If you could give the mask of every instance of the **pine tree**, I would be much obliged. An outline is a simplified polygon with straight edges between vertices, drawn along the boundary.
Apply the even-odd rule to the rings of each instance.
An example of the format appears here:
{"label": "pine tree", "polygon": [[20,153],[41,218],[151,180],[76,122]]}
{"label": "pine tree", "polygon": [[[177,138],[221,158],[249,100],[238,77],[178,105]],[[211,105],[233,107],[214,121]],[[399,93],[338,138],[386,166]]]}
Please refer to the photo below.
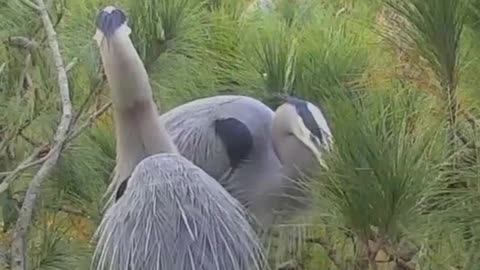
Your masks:
{"label": "pine tree", "polygon": [[[314,197],[314,206],[305,216],[293,221],[280,221],[273,238],[266,241],[273,268],[284,269],[477,269],[480,264],[480,196],[477,122],[480,117],[478,44],[480,15],[477,0],[320,0],[241,1],[237,0],[122,0],[117,2],[129,15],[133,39],[151,77],[155,98],[169,109],[196,98],[224,94],[240,94],[256,97],[273,108],[279,104],[278,96],[297,95],[323,107],[332,126],[335,148],[325,159],[329,169],[320,172],[308,188]],[[111,3],[101,0],[45,0],[46,9],[39,9],[39,0],[0,0],[0,219],[2,227],[0,242],[0,265],[12,270],[11,241],[27,203],[26,192],[39,188],[26,232],[26,269],[88,269],[94,244],[89,241],[101,218],[105,193],[115,162],[115,143],[108,88],[93,39],[95,15],[101,7]],[[54,137],[62,118],[63,103],[61,90],[67,85],[73,113],[62,148],[54,148],[59,138]],[[44,180],[35,182],[41,169],[58,149],[60,155]],[[52,39],[58,41],[63,67],[55,61]],[[56,34],[52,37],[41,12],[45,10]],[[66,85],[58,80],[62,68],[67,74]]]}

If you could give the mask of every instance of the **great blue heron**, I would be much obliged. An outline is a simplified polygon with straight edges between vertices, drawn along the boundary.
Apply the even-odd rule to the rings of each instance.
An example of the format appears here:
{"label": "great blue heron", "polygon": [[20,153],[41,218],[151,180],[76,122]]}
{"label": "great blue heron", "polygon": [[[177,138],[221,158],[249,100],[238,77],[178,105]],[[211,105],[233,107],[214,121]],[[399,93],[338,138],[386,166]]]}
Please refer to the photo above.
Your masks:
{"label": "great blue heron", "polygon": [[[159,120],[165,124],[168,133],[181,154],[218,181],[231,194],[252,212],[259,222],[267,226],[271,224],[275,213],[285,216],[289,216],[308,206],[309,199],[306,195],[305,181],[322,161],[322,151],[331,149],[332,135],[329,127],[320,109],[311,103],[301,99],[291,97],[274,112],[268,106],[253,98],[244,96],[223,95],[195,100],[179,106],[163,114]],[[127,178],[134,166],[124,166],[124,162],[117,162],[123,166],[115,169],[115,176],[106,194],[116,191],[116,196],[120,197],[127,183]],[[120,153],[120,159],[125,155],[135,155],[128,152]]]}
{"label": "great blue heron", "polygon": [[[331,148],[332,136],[330,129],[320,109],[309,102],[297,98],[289,97],[275,112],[263,103],[253,98],[244,96],[222,95],[199,99],[183,104],[163,114],[158,121],[165,124],[166,130],[181,154],[221,183],[224,188],[252,212],[263,225],[270,226],[274,217],[274,210],[279,214],[287,217],[308,205],[309,198],[306,194],[305,181],[323,161],[322,152]],[[117,174],[108,190],[119,190],[116,197],[120,196],[127,183],[126,179],[131,170],[126,167],[116,169]]]}
{"label": "great blue heron", "polygon": [[308,199],[305,192],[304,181],[322,162],[322,151],[331,148],[331,132],[320,110],[309,102],[296,98],[290,97],[274,112],[265,104],[251,97],[226,95],[199,99],[179,106],[167,112],[160,117],[181,154],[219,181],[231,194],[252,211],[259,220],[267,226],[272,220],[272,210],[291,214],[304,207]]}
{"label": "great blue heron", "polygon": [[[252,212],[266,226],[272,222],[274,209],[278,212],[289,215],[306,206],[308,201],[302,179],[306,179],[322,162],[322,151],[330,149],[332,142],[330,129],[320,109],[309,102],[296,98],[287,98],[286,102],[273,111],[263,103],[251,97],[226,95],[199,99],[179,106],[167,112],[160,117],[159,121],[165,123],[166,129],[180,153],[221,183],[224,188]],[[124,181],[116,195],[120,196],[128,181]],[[128,175],[126,170],[123,175]]]}
{"label": "great blue heron", "polygon": [[158,120],[158,110],[153,100],[151,88],[146,70],[129,37],[130,31],[124,11],[110,6],[101,10],[97,17],[95,39],[99,47],[103,65],[112,94],[117,141],[117,168],[122,171],[127,168],[130,185],[125,187],[122,197],[108,208],[96,233],[98,240],[93,262],[96,269],[129,270],[137,269],[174,270],[238,270],[262,269],[264,260],[259,240],[251,226],[248,213],[239,202],[235,199],[213,178],[178,153],[175,146],[164,129],[163,123]]}

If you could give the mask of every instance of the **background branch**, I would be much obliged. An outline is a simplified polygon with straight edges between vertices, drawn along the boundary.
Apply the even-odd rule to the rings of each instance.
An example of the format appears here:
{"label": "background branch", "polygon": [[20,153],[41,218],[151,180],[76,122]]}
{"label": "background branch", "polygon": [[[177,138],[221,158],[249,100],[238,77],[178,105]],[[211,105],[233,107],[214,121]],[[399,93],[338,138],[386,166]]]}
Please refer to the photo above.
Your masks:
{"label": "background branch", "polygon": [[54,27],[49,17],[47,9],[43,0],[36,0],[40,17],[46,32],[49,46],[52,52],[52,56],[54,60],[58,75],[58,83],[62,107],[62,116],[54,137],[54,146],[51,148],[48,156],[33,179],[29,186],[14,229],[11,252],[12,258],[12,262],[11,266],[13,270],[26,270],[26,237],[32,218],[33,209],[40,191],[41,186],[44,180],[50,173],[56,164],[58,160],[69,131],[72,118],[72,105],[70,99],[68,80]]}

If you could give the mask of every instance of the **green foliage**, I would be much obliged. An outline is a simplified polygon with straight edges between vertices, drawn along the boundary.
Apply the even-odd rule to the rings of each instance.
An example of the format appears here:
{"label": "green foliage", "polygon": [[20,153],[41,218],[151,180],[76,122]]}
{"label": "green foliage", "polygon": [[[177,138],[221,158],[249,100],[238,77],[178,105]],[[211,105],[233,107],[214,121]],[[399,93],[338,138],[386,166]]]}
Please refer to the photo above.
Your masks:
{"label": "green foliage", "polygon": [[44,212],[39,214],[43,217],[43,221],[36,223],[30,234],[29,257],[29,269],[38,270],[86,269],[79,266],[87,266],[89,259],[91,253],[88,246],[74,239],[68,239],[67,231],[72,229],[61,224],[63,218],[61,214],[52,214]]}
{"label": "green foliage", "polygon": [[[115,154],[112,150],[113,146],[111,143],[112,133],[107,130],[99,130],[98,128],[91,131],[92,135],[83,137],[75,144],[71,146],[65,151],[59,164],[55,175],[53,176],[48,188],[54,190],[60,190],[63,195],[64,201],[59,200],[55,192],[51,192],[46,194],[54,194],[49,204],[60,209],[62,205],[69,205],[84,215],[96,222],[100,220],[100,215],[102,207],[102,197],[108,183],[109,178],[114,166]],[[108,135],[108,141],[104,139]],[[78,159],[79,155],[83,158]]]}
{"label": "green foliage", "polygon": [[[253,10],[251,1],[229,0],[123,0],[111,2],[102,0],[48,0],[50,14],[57,30],[64,61],[74,65],[68,73],[75,112],[84,112],[79,117],[80,124],[108,98],[109,91],[103,79],[98,51],[93,41],[95,15],[100,7],[111,4],[119,5],[127,11],[135,45],[144,60],[152,82],[155,96],[163,111],[195,98],[221,94],[239,94],[257,97],[274,107],[279,103],[275,95],[288,93],[305,98],[321,106],[332,128],[335,144],[333,152],[325,157],[329,170],[321,171],[310,187],[315,201],[313,209],[296,220],[281,222],[276,231],[278,235],[269,250],[273,265],[293,256],[307,269],[336,269],[332,249],[347,269],[361,269],[363,244],[369,240],[380,243],[390,255],[400,257],[406,242],[416,247],[412,261],[420,269],[478,269],[480,249],[480,208],[477,119],[479,115],[478,70],[478,3],[474,0],[343,1],[331,0],[277,0],[271,10]],[[88,269],[91,251],[90,238],[102,214],[103,196],[115,164],[115,143],[110,115],[90,127],[64,150],[58,165],[42,191],[41,201],[29,239],[29,269]],[[35,147],[50,140],[58,121],[59,104],[56,73],[38,16],[23,0],[0,1],[0,134],[0,172],[13,170]],[[18,207],[27,186],[37,168],[33,167],[23,173],[7,192],[0,194],[3,229],[8,233],[15,221]],[[458,143],[452,154],[446,135],[444,110],[456,116],[455,131],[465,139],[465,143]],[[428,85],[398,75],[397,66],[406,66],[399,51],[406,52],[411,64],[419,68]],[[379,34],[374,31],[383,3],[400,21],[386,21],[391,24]],[[32,49],[11,45],[11,37],[27,37],[38,44]],[[454,191],[444,189],[451,173],[468,184]],[[394,45],[392,51],[378,43],[383,39]],[[453,157],[457,158],[456,167],[444,165],[452,163]]]}
{"label": "green foliage", "polygon": [[431,134],[428,129],[422,128],[422,134],[418,134],[417,128],[415,103],[419,104],[418,96],[410,93],[389,93],[381,95],[370,96],[363,106],[353,106],[349,104],[337,105],[336,113],[340,113],[342,121],[336,121],[334,137],[336,145],[329,166],[330,170],[323,175],[316,193],[321,200],[319,208],[328,211],[320,215],[329,217],[328,221],[333,227],[344,226],[346,230],[351,230],[362,239],[368,239],[374,234],[371,225],[377,229],[380,236],[396,241],[407,232],[411,233],[418,228],[424,207],[423,203],[438,189],[436,185],[439,175],[435,164],[427,161],[433,157],[438,159],[442,154],[435,151],[436,134]]}
{"label": "green foliage", "polygon": [[455,88],[457,83],[460,57],[459,53],[460,45],[460,40],[463,28],[463,21],[464,11],[462,8],[462,1],[458,0],[426,0],[394,1],[387,1],[388,5],[391,7],[406,20],[407,24],[403,32],[410,41],[415,50],[428,62],[429,66],[435,73],[439,81],[443,87]]}

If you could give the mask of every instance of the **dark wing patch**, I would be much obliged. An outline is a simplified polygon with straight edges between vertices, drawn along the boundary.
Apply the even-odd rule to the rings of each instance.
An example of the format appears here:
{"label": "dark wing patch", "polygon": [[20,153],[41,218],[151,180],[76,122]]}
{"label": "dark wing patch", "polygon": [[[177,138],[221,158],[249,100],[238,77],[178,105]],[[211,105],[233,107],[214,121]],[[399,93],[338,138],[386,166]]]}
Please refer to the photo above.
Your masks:
{"label": "dark wing patch", "polygon": [[118,9],[114,9],[110,11],[104,9],[99,12],[96,19],[96,26],[107,38],[115,33],[115,32],[119,27],[125,23],[127,19],[125,14],[122,10]]}
{"label": "dark wing patch", "polygon": [[219,119],[215,120],[215,133],[219,136],[223,143],[225,147],[230,160],[231,167],[236,168],[239,164],[239,163],[246,159],[250,153],[253,147],[253,138],[251,133],[246,125],[240,121],[234,118],[228,118],[224,119]]}
{"label": "dark wing patch", "polygon": [[117,190],[116,195],[115,201],[117,201],[121,198],[125,191],[127,187],[130,177],[127,177],[119,186]]}
{"label": "dark wing patch", "polygon": [[308,108],[307,104],[309,104],[305,101],[297,98],[291,97],[289,97],[286,102],[294,106],[298,114],[301,118],[304,124],[311,133],[315,136],[322,142],[324,143],[322,132],[316,121],[314,117]]}

